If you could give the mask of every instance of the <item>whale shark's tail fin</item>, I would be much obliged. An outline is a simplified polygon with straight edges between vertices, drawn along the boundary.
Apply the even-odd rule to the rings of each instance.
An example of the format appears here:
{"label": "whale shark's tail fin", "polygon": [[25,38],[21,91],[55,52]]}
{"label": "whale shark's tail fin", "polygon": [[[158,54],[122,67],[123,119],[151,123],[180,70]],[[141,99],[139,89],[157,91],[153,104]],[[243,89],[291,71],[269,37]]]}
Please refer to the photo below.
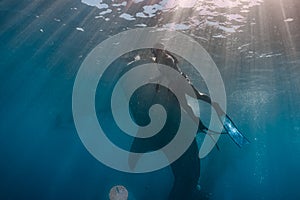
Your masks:
{"label": "whale shark's tail fin", "polygon": [[228,133],[232,140],[240,147],[244,146],[245,145],[250,143],[248,139],[244,136],[242,134],[237,128],[236,126],[230,118],[226,114],[222,116],[223,120],[223,126],[226,132],[227,133]]}

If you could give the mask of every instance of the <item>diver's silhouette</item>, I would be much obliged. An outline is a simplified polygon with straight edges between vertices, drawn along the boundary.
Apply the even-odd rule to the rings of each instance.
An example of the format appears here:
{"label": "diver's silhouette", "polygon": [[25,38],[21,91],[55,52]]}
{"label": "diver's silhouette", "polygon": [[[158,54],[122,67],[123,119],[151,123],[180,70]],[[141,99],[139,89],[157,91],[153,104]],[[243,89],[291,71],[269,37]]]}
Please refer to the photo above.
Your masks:
{"label": "diver's silhouette", "polygon": [[[179,72],[188,82],[193,89],[195,95],[186,93],[186,91],[178,89],[177,91],[182,92],[179,96],[176,96],[179,100],[181,108],[187,113],[190,118],[198,124],[198,133],[215,134],[228,134],[239,147],[249,142],[238,130],[231,120],[221,108],[218,103],[212,101],[209,96],[198,91],[193,85],[186,74],[182,72],[178,65],[178,60],[172,54],[165,50],[161,44],[151,50],[155,58],[155,62],[169,66]],[[169,196],[169,200],[176,200],[187,199],[191,200],[195,199],[199,199],[199,193],[196,188],[197,188],[198,180],[200,176],[200,165],[199,152],[196,140],[195,138],[187,151],[178,159],[171,164],[171,168],[174,175],[174,183]],[[219,133],[208,129],[194,113],[192,109],[187,103],[186,94],[190,96],[196,96],[196,98],[210,104],[215,110],[223,125],[225,131]],[[153,89],[153,95],[163,95],[168,98],[172,95],[171,91],[164,88],[157,83]],[[136,140],[134,140],[130,150],[134,153],[137,149],[142,148]],[[129,157],[129,165],[134,168],[139,158],[137,157]],[[176,80],[172,80],[173,84],[171,87],[180,87],[180,85],[176,85]],[[154,148],[159,145],[164,139],[161,141],[157,141],[157,143],[153,143]],[[163,72],[165,71],[160,71],[160,76],[169,76]],[[142,134],[138,132],[137,135]],[[133,113],[133,119],[135,116]]]}
{"label": "diver's silhouette", "polygon": [[[244,145],[249,143],[246,137],[244,137],[226,113],[225,113],[217,102],[213,102],[208,95],[197,90],[191,82],[187,75],[181,71],[178,64],[178,60],[168,51],[163,49],[165,47],[161,44],[155,45],[160,48],[151,49],[151,52],[154,54],[156,63],[160,63],[171,67],[180,73],[188,82],[193,89],[197,99],[205,102],[209,104],[213,107],[217,114],[220,120],[223,124],[224,131],[218,134],[229,134],[233,141],[240,147]],[[209,130],[207,127],[206,128],[199,118],[194,115],[191,107],[187,103],[186,97],[180,101],[184,103],[182,105],[184,110],[188,113],[191,118],[195,121],[199,120],[198,132],[212,133],[216,133],[216,131]],[[162,71],[161,71],[161,76],[169,76]],[[192,94],[188,94],[187,91],[181,91],[185,94],[192,96]],[[159,84],[156,89],[159,90]]]}

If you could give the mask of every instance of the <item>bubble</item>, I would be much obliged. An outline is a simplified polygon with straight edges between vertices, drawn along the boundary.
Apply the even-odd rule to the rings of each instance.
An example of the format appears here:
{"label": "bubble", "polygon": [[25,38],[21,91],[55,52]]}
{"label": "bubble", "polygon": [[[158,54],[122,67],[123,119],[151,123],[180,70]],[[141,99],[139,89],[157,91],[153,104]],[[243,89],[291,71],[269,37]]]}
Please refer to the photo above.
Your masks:
{"label": "bubble", "polygon": [[127,200],[128,198],[128,193],[127,189],[123,186],[119,185],[112,187],[109,194],[109,199],[112,200]]}

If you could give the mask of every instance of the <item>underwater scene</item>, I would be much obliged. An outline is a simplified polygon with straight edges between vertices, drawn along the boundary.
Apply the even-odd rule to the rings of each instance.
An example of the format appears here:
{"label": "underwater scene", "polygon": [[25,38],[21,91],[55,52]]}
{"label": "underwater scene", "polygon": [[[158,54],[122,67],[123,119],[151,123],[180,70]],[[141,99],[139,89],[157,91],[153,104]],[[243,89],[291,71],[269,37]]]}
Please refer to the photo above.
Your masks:
{"label": "underwater scene", "polygon": [[31,199],[162,200],[254,200],[300,199],[300,0],[60,0],[0,0],[0,7],[0,173],[0,200]]}

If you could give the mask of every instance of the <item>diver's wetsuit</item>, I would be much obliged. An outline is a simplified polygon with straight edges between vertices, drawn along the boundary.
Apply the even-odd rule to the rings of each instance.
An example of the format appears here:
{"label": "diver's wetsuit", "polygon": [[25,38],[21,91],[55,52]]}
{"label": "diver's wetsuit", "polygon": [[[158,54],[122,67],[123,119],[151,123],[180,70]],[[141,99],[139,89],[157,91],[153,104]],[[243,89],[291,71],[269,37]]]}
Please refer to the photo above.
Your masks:
{"label": "diver's wetsuit", "polygon": [[[200,163],[198,146],[195,138],[192,143],[185,153],[178,159],[171,164],[171,166],[174,176],[174,183],[171,191],[169,196],[169,200],[180,200],[184,199],[193,200],[198,200],[200,195],[196,188],[198,183],[198,180],[200,176]],[[187,75],[182,72],[178,65],[178,60],[173,55],[166,51],[158,49],[152,49],[152,52],[155,56],[155,62],[161,64],[166,65],[171,67],[180,73],[189,83],[193,89],[197,99],[201,100],[210,104],[216,111],[221,121],[223,120],[227,123],[223,123],[224,128],[234,141],[240,146],[245,143],[248,142],[235,127],[235,126],[228,116],[226,115],[217,103],[211,101],[209,96],[198,91],[193,85],[189,79]],[[180,89],[176,91],[182,92],[176,97],[180,99],[180,105],[191,118],[197,123],[199,122],[198,128],[198,132],[208,133],[208,128],[204,126],[199,117],[195,116],[193,110],[188,104],[185,95],[194,96],[193,94],[187,94],[186,91]],[[140,157],[129,157],[129,164],[133,169],[136,164],[139,158]],[[139,143],[134,141],[131,147],[131,151],[136,148],[139,149]],[[160,76],[164,76],[168,77],[168,75],[163,73],[165,72],[159,69],[161,73]],[[158,83],[155,90],[158,93],[160,89],[159,83]],[[169,93],[165,93],[167,99],[168,97]],[[177,80],[174,80],[175,85]],[[156,143],[152,145],[157,145]]]}
{"label": "diver's wetsuit", "polygon": [[[200,160],[198,156],[198,150],[196,140],[194,140],[192,144],[188,150],[177,160],[171,164],[175,179],[173,187],[169,198],[170,200],[181,199],[198,199],[198,197],[192,196],[197,193],[196,190],[197,182],[200,175]],[[152,49],[152,53],[154,54],[155,58],[155,62],[166,65],[171,67],[180,73],[188,82],[193,89],[197,99],[205,102],[210,104],[215,110],[226,132],[218,133],[228,133],[235,143],[240,147],[245,144],[250,143],[238,130],[232,121],[221,108],[218,103],[212,102],[211,98],[207,95],[198,91],[194,86],[189,79],[187,75],[182,72],[178,65],[178,60],[172,54],[165,50],[157,49]],[[193,94],[187,94],[186,91],[182,91],[180,102],[182,107],[189,115],[195,122],[199,121],[198,132],[210,133],[217,133],[214,131],[210,130],[203,124],[199,118],[195,116],[191,108],[188,104],[185,95],[193,96]],[[161,76],[164,76],[163,71],[162,72]],[[156,89],[159,90],[159,84]]]}
{"label": "diver's wetsuit", "polygon": [[[193,85],[186,74],[182,72],[178,65],[178,60],[173,55],[168,52],[164,50],[153,50],[152,48],[152,52],[155,56],[155,62],[169,66],[177,71],[186,79],[193,89],[197,99],[200,99],[206,102],[210,103],[210,98],[206,95],[202,93],[199,92]],[[203,132],[208,130],[199,118],[199,117],[195,116],[193,111],[191,107],[188,105],[186,97],[185,98],[186,91],[179,89],[178,92],[181,92],[180,97],[181,97],[180,101],[183,108],[192,119],[193,119],[197,124],[199,120],[198,128],[198,132]],[[161,70],[159,71],[161,72],[160,76],[163,76],[168,77],[168,75],[163,73],[165,72]],[[159,84],[157,84],[157,92],[159,89]],[[194,96],[193,94],[189,94],[187,95]],[[176,85],[176,79],[174,82],[175,82]]]}
{"label": "diver's wetsuit", "polygon": [[[197,190],[197,186],[200,175],[200,160],[198,155],[199,151],[197,143],[195,138],[192,143],[184,154],[178,159],[171,164],[171,166],[174,176],[174,183],[171,191],[169,195],[169,200],[179,200],[186,199],[193,200],[199,199],[194,195],[199,195]],[[187,80],[191,84],[188,78],[181,70],[178,66],[178,62],[176,58],[170,54],[165,51],[159,50],[151,50],[155,56],[155,62],[161,64],[166,65],[171,67],[183,75]],[[207,129],[203,124],[199,118],[194,115],[192,108],[188,105],[187,100],[185,96],[186,91],[180,88],[176,90],[180,93],[176,98],[180,98],[180,105],[197,124],[199,122],[198,128],[198,132],[202,132]],[[164,76],[168,77],[168,75],[163,73],[165,71],[159,71],[161,72],[160,76]],[[158,83],[157,88],[157,93],[160,86]],[[174,84],[176,84],[176,80],[174,80]],[[180,87],[180,85],[177,86]]]}
{"label": "diver's wetsuit", "polygon": [[[222,124],[225,131],[218,134],[229,134],[229,135],[234,142],[240,147],[244,145],[249,143],[249,142],[241,133],[236,127],[232,120],[229,117],[222,109],[218,103],[217,102],[213,102],[210,97],[206,94],[199,92],[194,86],[189,79],[187,75],[182,72],[178,65],[178,61],[175,56],[172,55],[172,54],[165,50],[157,49],[153,49],[151,50],[155,57],[155,62],[160,63],[171,67],[177,71],[188,81],[191,86],[192,87],[197,99],[205,102],[210,104],[213,107],[217,114]],[[184,110],[188,113],[191,118],[196,122],[199,120],[198,132],[211,133],[217,133],[214,131],[210,130],[206,127],[204,125],[199,118],[193,115],[192,109],[188,106],[187,101],[186,103],[182,105]],[[188,91],[181,91],[185,94],[189,95],[190,96],[194,96],[191,94],[185,93]]]}

